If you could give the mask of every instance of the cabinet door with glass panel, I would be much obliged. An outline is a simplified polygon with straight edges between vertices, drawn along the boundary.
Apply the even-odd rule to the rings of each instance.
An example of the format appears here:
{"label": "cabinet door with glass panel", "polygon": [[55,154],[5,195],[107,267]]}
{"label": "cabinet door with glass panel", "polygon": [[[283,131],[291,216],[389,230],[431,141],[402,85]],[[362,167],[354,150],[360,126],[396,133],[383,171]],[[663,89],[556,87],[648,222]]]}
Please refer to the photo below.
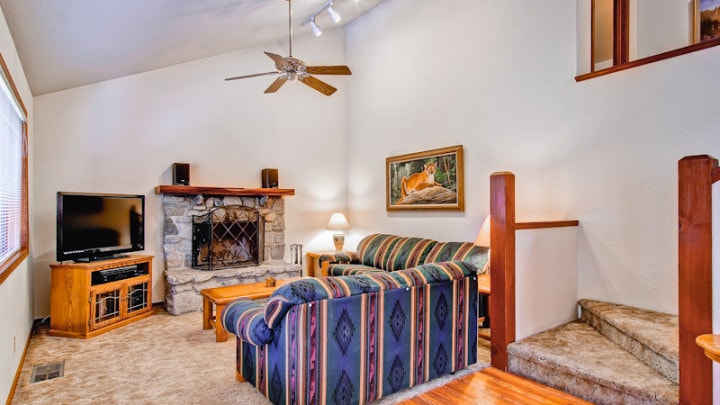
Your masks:
{"label": "cabinet door with glass panel", "polygon": [[150,306],[149,283],[149,277],[142,277],[129,280],[126,282],[118,282],[100,285],[91,289],[90,296],[91,307],[90,326],[91,330],[102,328],[119,321],[140,314],[142,310],[146,310]]}

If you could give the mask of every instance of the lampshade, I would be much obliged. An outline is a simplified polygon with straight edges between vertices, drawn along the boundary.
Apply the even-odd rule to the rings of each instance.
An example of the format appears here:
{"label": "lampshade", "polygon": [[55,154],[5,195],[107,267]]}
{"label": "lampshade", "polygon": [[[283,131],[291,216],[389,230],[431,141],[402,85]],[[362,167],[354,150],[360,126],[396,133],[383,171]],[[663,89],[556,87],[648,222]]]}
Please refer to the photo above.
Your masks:
{"label": "lampshade", "polygon": [[333,213],[329,221],[326,226],[326,229],[331,230],[345,230],[351,228],[347,220],[344,215],[345,214],[339,213]]}
{"label": "lampshade", "polygon": [[474,243],[475,245],[483,247],[490,247],[490,220],[491,218],[489,214],[485,219]]}

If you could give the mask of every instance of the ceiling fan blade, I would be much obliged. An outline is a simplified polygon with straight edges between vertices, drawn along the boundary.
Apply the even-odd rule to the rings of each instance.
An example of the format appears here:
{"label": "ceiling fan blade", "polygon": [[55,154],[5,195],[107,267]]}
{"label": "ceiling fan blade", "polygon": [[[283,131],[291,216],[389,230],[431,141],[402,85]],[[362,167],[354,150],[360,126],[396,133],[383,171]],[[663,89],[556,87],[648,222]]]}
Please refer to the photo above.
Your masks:
{"label": "ceiling fan blade", "polygon": [[331,75],[350,75],[352,74],[348,66],[306,66],[306,72],[310,74]]}
{"label": "ceiling fan blade", "polygon": [[273,93],[277,91],[288,79],[284,76],[278,78],[263,92],[266,93]]}
{"label": "ceiling fan blade", "polygon": [[285,66],[288,64],[287,63],[286,59],[279,55],[273,53],[267,52],[263,52],[274,61],[277,66]]}
{"label": "ceiling fan blade", "polygon": [[337,89],[330,85],[312,76],[308,76],[300,81],[304,82],[303,83],[327,96],[332,95]]}
{"label": "ceiling fan blade", "polygon": [[248,78],[263,76],[279,74],[279,72],[275,71],[274,72],[270,72],[254,74],[238,76],[226,78],[225,77],[225,81]]}

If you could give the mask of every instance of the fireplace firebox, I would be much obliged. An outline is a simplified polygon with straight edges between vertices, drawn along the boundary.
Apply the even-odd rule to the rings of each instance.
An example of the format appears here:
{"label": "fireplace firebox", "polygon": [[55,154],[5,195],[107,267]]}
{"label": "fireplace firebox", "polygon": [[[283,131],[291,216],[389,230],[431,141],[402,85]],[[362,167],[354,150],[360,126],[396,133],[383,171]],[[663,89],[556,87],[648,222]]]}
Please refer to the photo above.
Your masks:
{"label": "fireplace firebox", "polygon": [[214,208],[202,215],[192,216],[192,254],[191,267],[196,269],[209,271],[235,267],[258,266],[264,259],[263,249],[264,243],[264,220],[257,208],[240,205],[229,205]]}

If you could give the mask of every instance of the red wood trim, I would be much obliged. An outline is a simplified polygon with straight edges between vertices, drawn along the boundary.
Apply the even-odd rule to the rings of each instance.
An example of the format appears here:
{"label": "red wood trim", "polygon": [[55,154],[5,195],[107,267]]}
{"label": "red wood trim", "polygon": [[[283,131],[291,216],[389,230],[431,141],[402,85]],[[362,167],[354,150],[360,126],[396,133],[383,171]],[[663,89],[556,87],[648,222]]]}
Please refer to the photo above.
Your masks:
{"label": "red wood trim", "polygon": [[713,376],[712,363],[704,354],[703,350],[695,344],[696,336],[712,333],[712,176],[718,165],[717,160],[707,156],[692,156],[681,159],[678,164],[679,204],[679,344],[680,359],[679,380],[680,404],[710,404],[713,399]]}
{"label": "red wood trim", "polygon": [[235,188],[213,187],[193,186],[171,185],[161,185],[155,187],[155,194],[183,195],[195,195],[199,194],[220,196],[218,195],[229,196],[278,196],[295,195],[295,189],[261,188]]}
{"label": "red wood trim", "polygon": [[614,0],[613,9],[613,27],[614,33],[613,42],[613,65],[617,65],[629,62],[629,11],[630,9],[628,0]]}
{"label": "red wood trim", "polygon": [[540,229],[552,228],[565,227],[570,227],[579,226],[579,220],[566,220],[564,221],[549,221],[529,222],[515,223],[515,230]]}
{"label": "red wood trim", "polygon": [[515,341],[515,320],[516,316],[515,305],[515,178],[513,174],[508,172],[492,173],[490,180],[490,190],[491,240],[492,252],[490,256],[491,263],[490,282],[492,289],[489,306],[490,316],[492,320],[491,347],[491,366],[507,372],[508,366],[507,345]]}
{"label": "red wood trim", "polygon": [[720,168],[717,168],[713,170],[712,175],[712,182],[714,183],[720,181]]}
{"label": "red wood trim", "polygon": [[705,41],[669,51],[632,61],[600,70],[576,76],[575,79],[578,82],[594,78],[652,63],[705,49],[720,45],[720,38],[716,38],[711,40]]}
{"label": "red wood trim", "polygon": [[590,71],[593,72],[595,71],[595,42],[596,38],[595,21],[596,17],[595,8],[595,0],[591,0],[591,36],[590,59]]}

